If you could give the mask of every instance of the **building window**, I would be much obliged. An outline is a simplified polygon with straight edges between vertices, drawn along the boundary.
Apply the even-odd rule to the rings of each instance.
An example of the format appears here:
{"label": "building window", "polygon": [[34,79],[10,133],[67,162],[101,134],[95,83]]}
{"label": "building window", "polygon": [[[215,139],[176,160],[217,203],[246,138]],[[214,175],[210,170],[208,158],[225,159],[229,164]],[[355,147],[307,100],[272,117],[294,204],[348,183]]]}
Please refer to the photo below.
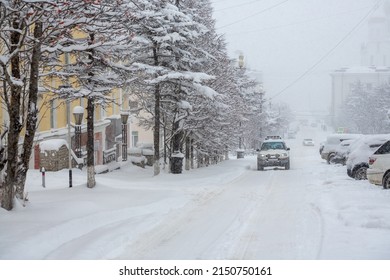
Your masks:
{"label": "building window", "polygon": [[106,114],[106,110],[105,106],[101,106],[101,112],[100,110],[101,114],[101,119],[105,119],[107,115]]}
{"label": "building window", "polygon": [[367,83],[366,86],[367,90],[372,90],[372,83]]}
{"label": "building window", "polygon": [[80,98],[79,106],[83,107],[84,109],[85,107],[85,102],[84,98]]}
{"label": "building window", "polygon": [[370,65],[374,65],[374,57],[372,54],[370,57]]}
{"label": "building window", "polygon": [[64,56],[66,66],[67,65],[71,64],[70,63],[70,54],[69,53],[65,53]]}
{"label": "building window", "polygon": [[66,123],[69,124],[71,120],[70,119],[70,115],[71,113],[70,108],[71,110],[70,105],[70,101],[66,101],[66,113],[65,111],[66,119]]}
{"label": "building window", "polygon": [[132,142],[132,147],[136,147],[139,139],[138,135],[138,131],[132,131],[132,139],[131,144]]}
{"label": "building window", "polygon": [[55,100],[50,100],[50,127],[51,129],[56,128],[56,115]]}
{"label": "building window", "polygon": [[112,113],[114,116],[117,112],[117,108],[116,103],[117,99],[116,101],[116,96],[114,92],[111,94],[112,102],[111,100],[112,108]]}
{"label": "building window", "polygon": [[121,87],[119,90],[119,100],[121,109],[122,110],[120,111],[125,110],[123,102],[124,98],[123,95],[123,91]]}

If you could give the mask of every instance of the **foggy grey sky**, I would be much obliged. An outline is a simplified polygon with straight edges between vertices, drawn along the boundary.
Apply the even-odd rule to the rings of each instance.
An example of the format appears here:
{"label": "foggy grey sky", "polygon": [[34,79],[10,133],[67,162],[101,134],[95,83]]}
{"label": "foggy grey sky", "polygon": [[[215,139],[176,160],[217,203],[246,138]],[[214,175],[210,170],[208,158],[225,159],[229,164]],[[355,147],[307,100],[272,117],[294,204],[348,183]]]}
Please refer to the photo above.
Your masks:
{"label": "foggy grey sky", "polygon": [[360,65],[360,46],[367,38],[367,25],[366,21],[356,30],[324,60],[307,75],[282,93],[279,93],[310,68],[341,41],[365,16],[377,1],[373,0],[211,0],[214,8],[214,16],[218,33],[225,34],[225,38],[228,43],[228,50],[231,57],[238,57],[240,51],[244,54],[247,67],[257,71],[262,71],[262,75],[267,99],[279,94],[273,101],[283,101],[290,104],[293,110],[304,110],[308,109],[323,110],[329,110],[331,91],[331,80],[329,72],[339,67]]}

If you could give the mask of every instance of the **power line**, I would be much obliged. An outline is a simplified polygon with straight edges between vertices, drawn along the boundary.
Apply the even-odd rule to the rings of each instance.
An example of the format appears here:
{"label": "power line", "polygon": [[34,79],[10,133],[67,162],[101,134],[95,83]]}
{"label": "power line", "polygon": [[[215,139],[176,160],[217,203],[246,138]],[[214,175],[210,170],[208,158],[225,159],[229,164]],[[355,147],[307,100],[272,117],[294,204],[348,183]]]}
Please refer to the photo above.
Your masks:
{"label": "power line", "polygon": [[239,20],[223,26],[218,28],[217,29],[217,30],[220,29],[230,26],[243,21],[248,19],[252,17],[262,13],[268,11],[277,7],[289,1],[290,0],[286,0],[284,1],[279,3],[275,5],[262,10],[256,13]]}
{"label": "power line", "polygon": [[212,4],[217,3],[224,1],[227,1],[225,0],[215,0],[217,1],[213,1],[209,2]]}
{"label": "power line", "polygon": [[336,17],[342,15],[355,13],[363,10],[367,11],[367,7],[366,7],[352,11],[344,12],[330,15],[318,18],[309,19],[300,21],[294,22],[288,24],[272,26],[270,27],[242,32],[231,33],[227,32],[226,34],[231,35],[229,36],[235,35],[239,35],[251,33],[259,32],[276,29],[292,26],[310,22],[323,20],[332,17]]}
{"label": "power line", "polygon": [[351,30],[333,47],[326,53],[317,61],[297,78],[283,89],[272,97],[268,99],[271,100],[285,92],[286,90],[290,88],[303,78],[309,73],[324,60],[338,47],[360,26],[368,17],[370,15],[380,6],[380,3],[384,0],[378,0],[374,5],[368,12]]}
{"label": "power line", "polygon": [[243,3],[241,4],[228,7],[216,10],[213,12],[217,12],[233,8],[240,7],[247,5],[252,4],[256,2],[262,1],[264,0],[254,0],[256,1],[246,2],[248,3]]}

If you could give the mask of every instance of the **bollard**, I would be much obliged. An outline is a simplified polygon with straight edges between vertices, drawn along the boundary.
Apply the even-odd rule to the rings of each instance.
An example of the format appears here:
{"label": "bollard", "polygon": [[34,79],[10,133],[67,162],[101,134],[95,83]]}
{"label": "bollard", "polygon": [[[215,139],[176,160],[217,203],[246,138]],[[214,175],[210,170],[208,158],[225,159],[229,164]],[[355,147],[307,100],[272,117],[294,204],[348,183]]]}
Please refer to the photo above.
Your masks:
{"label": "bollard", "polygon": [[45,168],[43,167],[41,168],[42,176],[42,185],[45,189]]}

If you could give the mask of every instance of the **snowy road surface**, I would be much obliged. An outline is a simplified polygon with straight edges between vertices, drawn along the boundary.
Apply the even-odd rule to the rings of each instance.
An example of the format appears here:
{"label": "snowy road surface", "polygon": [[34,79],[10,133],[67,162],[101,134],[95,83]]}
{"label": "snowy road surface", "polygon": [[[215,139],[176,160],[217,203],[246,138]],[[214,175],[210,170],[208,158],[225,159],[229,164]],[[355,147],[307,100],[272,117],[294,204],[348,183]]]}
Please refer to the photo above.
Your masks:
{"label": "snowy road surface", "polygon": [[301,143],[304,137],[315,138],[317,144],[324,135],[309,130],[310,135],[302,135],[296,139],[287,141],[291,151],[291,170],[269,168],[264,171],[256,171],[256,156],[247,156],[243,159],[232,158],[216,165],[184,172],[181,176],[164,173],[156,177],[152,176],[152,168],[142,169],[130,165],[110,173],[97,176],[97,188],[90,190],[85,187],[85,172],[74,172],[75,187],[67,189],[67,171],[47,173],[45,190],[40,185],[40,173],[30,172],[28,182],[29,201],[26,207],[19,206],[11,212],[0,209],[0,259],[277,259],[390,259],[390,192],[365,181],[356,181],[349,178],[343,166],[328,165],[319,157],[318,146],[304,147]]}
{"label": "snowy road surface", "polygon": [[305,199],[304,190],[296,191],[300,184],[287,182],[295,182],[296,171],[272,171],[261,174],[250,169],[232,181],[223,185],[218,191],[210,192],[181,208],[178,213],[174,213],[166,218],[164,222],[146,234],[147,238],[142,236],[133,246],[129,246],[120,258],[151,259],[206,259],[215,258],[244,259],[273,258],[294,259],[298,258],[311,259],[317,257],[321,244],[321,219]]}

